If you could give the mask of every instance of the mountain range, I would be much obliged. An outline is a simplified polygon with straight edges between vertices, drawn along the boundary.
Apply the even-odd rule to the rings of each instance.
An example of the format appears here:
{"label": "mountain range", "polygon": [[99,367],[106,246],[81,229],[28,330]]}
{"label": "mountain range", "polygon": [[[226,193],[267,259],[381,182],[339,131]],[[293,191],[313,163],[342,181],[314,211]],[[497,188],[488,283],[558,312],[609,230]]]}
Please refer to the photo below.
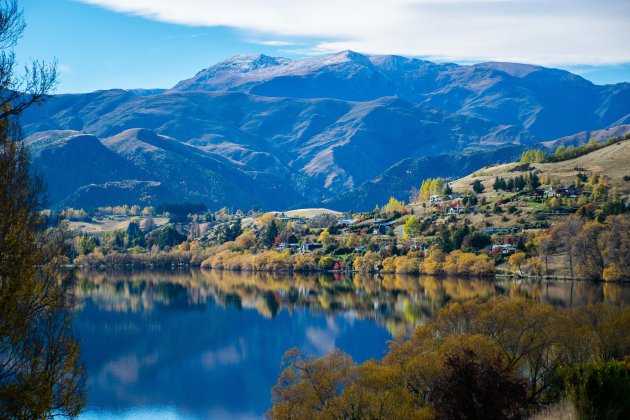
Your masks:
{"label": "mountain range", "polygon": [[630,82],[599,86],[567,71],[523,64],[494,62],[469,65],[441,63],[390,55],[365,55],[347,50],[336,54],[295,60],[257,55],[236,56],[208,68],[168,89],[105,90],[82,94],[52,95],[44,105],[29,109],[21,120],[35,170],[47,180],[50,206],[85,207],[126,203],[155,204],[166,201],[200,201],[212,208],[290,208],[322,204],[341,209],[366,210],[394,195],[403,198],[427,176],[459,177],[489,163],[513,160],[523,149],[537,145],[576,144],[589,139],[594,129],[600,138],[608,132],[623,133],[630,131]]}

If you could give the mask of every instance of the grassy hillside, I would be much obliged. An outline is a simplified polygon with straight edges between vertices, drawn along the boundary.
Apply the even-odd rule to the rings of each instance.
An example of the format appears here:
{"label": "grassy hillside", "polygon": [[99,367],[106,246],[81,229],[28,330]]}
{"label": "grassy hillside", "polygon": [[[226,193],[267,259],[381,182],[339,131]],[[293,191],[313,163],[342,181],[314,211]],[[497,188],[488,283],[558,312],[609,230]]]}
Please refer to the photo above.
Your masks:
{"label": "grassy hillside", "polygon": [[492,187],[495,177],[500,176],[506,179],[513,178],[528,172],[534,172],[540,177],[547,176],[558,179],[562,184],[573,184],[579,172],[589,175],[604,175],[608,177],[608,185],[618,189],[619,194],[623,197],[627,197],[630,193],[630,181],[625,181],[623,177],[630,176],[630,141],[626,140],[611,145],[579,157],[561,162],[529,164],[529,169],[518,171],[518,163],[487,166],[465,177],[458,179],[451,184],[454,190],[458,192],[467,192],[475,180],[479,180],[485,185],[485,190],[482,195],[490,198],[497,195]]}

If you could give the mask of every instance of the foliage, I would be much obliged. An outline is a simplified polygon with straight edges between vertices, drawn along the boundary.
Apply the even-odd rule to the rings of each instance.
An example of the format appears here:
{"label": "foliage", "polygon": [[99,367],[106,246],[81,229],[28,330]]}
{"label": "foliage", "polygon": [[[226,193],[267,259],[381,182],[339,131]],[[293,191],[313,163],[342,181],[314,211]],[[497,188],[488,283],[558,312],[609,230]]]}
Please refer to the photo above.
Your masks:
{"label": "foliage", "polygon": [[597,139],[592,139],[586,144],[576,147],[572,146],[566,147],[562,145],[557,148],[555,152],[550,155],[546,160],[550,162],[558,162],[576,158],[607,146],[630,139],[630,134],[626,134],[625,136],[613,137],[602,143],[598,142]]}
{"label": "foliage", "polygon": [[0,2],[0,176],[0,418],[50,418],[56,416],[77,416],[85,406],[85,372],[79,358],[79,343],[72,333],[72,318],[74,307],[73,274],[58,268],[66,261],[64,244],[66,233],[63,229],[43,231],[40,208],[42,197],[41,183],[30,176],[29,159],[24,143],[19,142],[19,128],[16,118],[32,104],[41,102],[56,83],[55,67],[36,62],[21,75],[15,73],[15,57],[11,49],[21,36],[25,26],[20,9],[15,1]]}
{"label": "foliage", "polygon": [[155,233],[155,237],[154,244],[161,248],[170,247],[177,245],[181,243],[186,240],[186,236],[180,233],[171,225],[167,225]]}
{"label": "foliage", "polygon": [[563,367],[560,371],[567,390],[567,394],[577,410],[579,419],[630,419],[630,363],[626,362],[610,361],[609,362],[593,364],[589,363]]}
{"label": "foliage", "polygon": [[[545,404],[551,404],[562,397],[561,379],[558,373],[565,366],[592,361],[604,361],[630,352],[630,308],[601,306],[565,309],[525,300],[502,298],[493,298],[486,301],[475,300],[453,303],[440,310],[433,320],[391,343],[388,352],[382,360],[370,360],[358,366],[348,355],[336,350],[319,359],[304,357],[296,350],[288,351],[283,362],[283,370],[273,391],[273,406],[266,415],[272,419],[300,418],[521,418]],[[610,376],[619,387],[616,400],[622,402],[627,380],[616,373]]]}
{"label": "foliage", "polygon": [[479,194],[481,193],[486,189],[480,180],[476,180],[472,183],[471,187],[474,193]]}
{"label": "foliage", "polygon": [[389,202],[382,208],[381,212],[389,217],[393,217],[397,215],[401,215],[406,213],[406,209],[404,201],[400,201],[394,198],[395,197],[390,197]]}
{"label": "foliage", "polygon": [[267,247],[271,247],[274,244],[279,232],[275,219],[270,221],[270,223],[266,229],[265,233],[264,242]]}
{"label": "foliage", "polygon": [[442,178],[429,178],[422,181],[418,197],[420,201],[428,201],[431,195],[441,195],[445,193],[445,186],[444,182]]}
{"label": "foliage", "polygon": [[403,230],[404,234],[404,239],[408,239],[413,238],[419,236],[422,232],[422,223],[421,219],[413,216],[411,216],[405,221]]}
{"label": "foliage", "polygon": [[545,162],[546,158],[545,154],[542,150],[538,149],[530,149],[522,153],[520,160],[520,164],[529,163],[540,163]]}
{"label": "foliage", "polygon": [[505,363],[500,356],[489,360],[481,360],[473,350],[466,348],[460,352],[446,356],[444,364],[444,372],[435,384],[431,397],[437,419],[465,419],[469,418],[484,419],[508,419],[521,417],[527,405],[527,386],[526,381],[518,376],[517,372]]}

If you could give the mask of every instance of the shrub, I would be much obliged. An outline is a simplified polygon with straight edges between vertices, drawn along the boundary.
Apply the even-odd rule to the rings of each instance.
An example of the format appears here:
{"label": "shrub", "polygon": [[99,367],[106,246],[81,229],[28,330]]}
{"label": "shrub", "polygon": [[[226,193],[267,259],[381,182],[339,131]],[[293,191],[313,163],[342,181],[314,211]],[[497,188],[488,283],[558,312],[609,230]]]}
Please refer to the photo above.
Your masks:
{"label": "shrub", "polygon": [[560,369],[561,375],[564,381],[569,399],[574,403],[579,419],[630,419],[630,364],[612,361],[599,364],[580,364]]}
{"label": "shrub", "polygon": [[318,264],[320,269],[327,270],[332,270],[334,266],[335,262],[335,260],[331,257],[327,256],[323,256],[319,261]]}

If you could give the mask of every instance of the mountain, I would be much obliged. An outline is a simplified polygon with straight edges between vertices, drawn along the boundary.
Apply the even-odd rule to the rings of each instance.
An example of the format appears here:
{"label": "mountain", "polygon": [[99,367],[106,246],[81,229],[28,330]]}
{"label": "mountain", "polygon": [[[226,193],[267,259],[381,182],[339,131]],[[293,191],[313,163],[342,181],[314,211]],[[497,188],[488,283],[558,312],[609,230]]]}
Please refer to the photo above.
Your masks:
{"label": "mountain", "polygon": [[[346,51],[335,54],[296,60],[258,55],[237,56],[212,66],[166,90],[112,90],[52,96],[43,106],[30,109],[21,120],[29,145],[45,153],[33,152],[34,167],[41,169],[52,188],[51,203],[58,206],[69,196],[82,203],[86,185],[124,185],[124,198],[170,195],[183,200],[201,201],[214,208],[225,206],[249,208],[255,205],[278,208],[359,201],[361,208],[370,208],[389,191],[400,195],[440,168],[443,176],[461,175],[461,165],[471,170],[503,155],[494,151],[514,150],[582,132],[604,129],[630,123],[630,83],[599,86],[566,71],[516,63],[483,63],[470,66],[437,63],[398,56],[372,56]],[[159,194],[146,194],[147,182],[160,184]],[[449,165],[443,156],[456,156],[460,165]],[[59,167],[72,167],[64,176],[54,173]],[[79,160],[83,152],[90,157],[89,164]],[[394,175],[403,170],[408,176]]]}

